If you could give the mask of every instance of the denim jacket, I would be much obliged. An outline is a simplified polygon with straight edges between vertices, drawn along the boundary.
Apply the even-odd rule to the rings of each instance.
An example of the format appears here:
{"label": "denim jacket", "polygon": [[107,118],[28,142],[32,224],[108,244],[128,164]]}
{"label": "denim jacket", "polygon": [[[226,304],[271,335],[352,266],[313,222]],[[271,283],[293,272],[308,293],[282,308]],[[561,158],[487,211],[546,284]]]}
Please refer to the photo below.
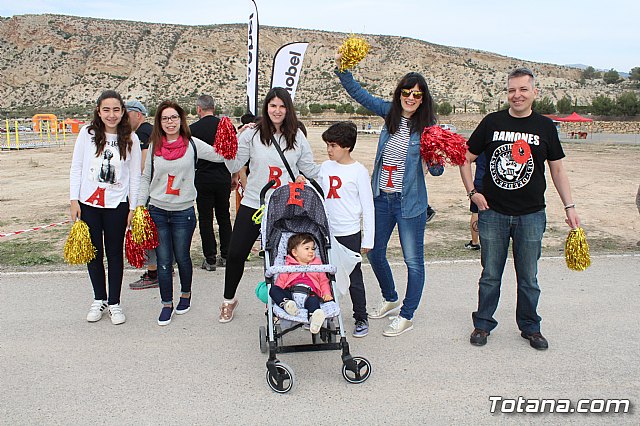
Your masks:
{"label": "denim jacket", "polygon": [[[428,198],[422,159],[420,155],[420,146],[421,132],[411,132],[405,162],[405,172],[403,178],[401,198],[402,218],[410,218],[418,216],[427,210]],[[347,92],[352,98],[363,106],[381,117],[385,118],[391,108],[392,103],[371,95],[354,79],[350,71],[339,72],[336,68],[335,74],[339,77],[341,83]],[[380,195],[379,181],[382,168],[382,155],[385,147],[391,136],[385,124],[381,132],[378,143],[372,176],[372,187],[374,199]],[[440,176],[444,171],[444,167],[438,164],[428,167],[428,172],[434,176]]]}

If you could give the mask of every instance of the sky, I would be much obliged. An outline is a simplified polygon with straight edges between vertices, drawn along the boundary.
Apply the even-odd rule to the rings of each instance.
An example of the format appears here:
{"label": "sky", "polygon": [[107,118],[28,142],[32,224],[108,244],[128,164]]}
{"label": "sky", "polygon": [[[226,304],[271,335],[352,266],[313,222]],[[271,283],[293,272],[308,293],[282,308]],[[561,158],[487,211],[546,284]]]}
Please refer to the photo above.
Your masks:
{"label": "sky", "polygon": [[[586,0],[538,0],[534,1],[482,0],[435,1],[431,0],[296,0],[256,0],[260,25],[322,30],[360,34],[377,34],[409,37],[442,45],[478,49],[529,61],[559,64],[586,64],[598,69],[615,69],[624,73],[640,65],[640,33],[637,20],[640,15],[640,0],[620,0],[613,2]],[[0,16],[7,17],[16,15],[50,13],[98,18],[192,25],[246,23],[253,8],[251,0],[151,0],[108,1],[104,0],[41,0],[19,1],[1,0],[0,5]]]}

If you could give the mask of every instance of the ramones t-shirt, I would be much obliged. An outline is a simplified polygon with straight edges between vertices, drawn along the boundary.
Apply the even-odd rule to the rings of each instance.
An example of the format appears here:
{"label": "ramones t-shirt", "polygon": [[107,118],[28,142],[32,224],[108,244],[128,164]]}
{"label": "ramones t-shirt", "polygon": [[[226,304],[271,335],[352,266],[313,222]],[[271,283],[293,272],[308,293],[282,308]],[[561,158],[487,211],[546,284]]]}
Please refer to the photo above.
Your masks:
{"label": "ramones t-shirt", "polygon": [[544,193],[546,189],[545,168],[545,161],[553,161],[561,159],[565,156],[559,140],[556,128],[550,119],[534,112],[526,118],[511,117],[507,109],[486,115],[468,140],[469,151],[477,156],[483,152],[486,156],[486,166],[483,182],[482,193],[488,202],[489,208],[506,215],[521,215],[536,212],[545,208]]}

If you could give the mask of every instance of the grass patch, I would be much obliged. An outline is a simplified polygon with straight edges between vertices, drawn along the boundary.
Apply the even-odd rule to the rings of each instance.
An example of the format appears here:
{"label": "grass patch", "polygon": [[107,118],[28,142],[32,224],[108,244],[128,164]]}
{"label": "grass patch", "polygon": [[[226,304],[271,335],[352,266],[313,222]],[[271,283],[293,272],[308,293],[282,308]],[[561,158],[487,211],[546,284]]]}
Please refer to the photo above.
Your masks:
{"label": "grass patch", "polygon": [[57,253],[53,251],[50,243],[43,241],[33,241],[16,239],[6,242],[0,243],[0,265],[5,266],[27,266],[48,265],[59,264],[63,263],[63,258],[61,250]]}

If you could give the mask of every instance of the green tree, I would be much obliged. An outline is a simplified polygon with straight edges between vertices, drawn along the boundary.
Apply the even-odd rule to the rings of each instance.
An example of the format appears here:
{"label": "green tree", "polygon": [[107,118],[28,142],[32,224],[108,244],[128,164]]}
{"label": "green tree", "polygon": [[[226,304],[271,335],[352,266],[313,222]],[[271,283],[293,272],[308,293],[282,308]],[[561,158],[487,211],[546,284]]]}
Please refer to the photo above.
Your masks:
{"label": "green tree", "polygon": [[616,112],[621,115],[629,116],[633,116],[637,115],[640,111],[640,103],[638,98],[635,92],[625,92],[617,97],[616,102]]}
{"label": "green tree", "polygon": [[355,112],[355,108],[350,103],[346,103],[342,105],[343,109],[344,109],[345,113],[353,114]]}
{"label": "green tree", "polygon": [[632,68],[629,74],[629,80],[640,81],[640,67],[636,67]]}
{"label": "green tree", "polygon": [[335,112],[339,114],[341,114],[345,113],[344,108],[342,105],[337,105],[335,109]]}
{"label": "green tree", "polygon": [[557,106],[557,111],[562,114],[570,114],[573,108],[572,106],[571,99],[567,96],[565,95],[564,97],[557,101],[556,108]]}
{"label": "green tree", "polygon": [[621,80],[618,71],[617,71],[613,68],[608,71],[604,73],[603,78],[604,82],[608,84],[615,84],[619,82]]}
{"label": "green tree", "polygon": [[308,116],[310,113],[310,111],[306,104],[305,106],[304,104],[302,105],[301,105],[299,109],[300,115],[304,116]]}
{"label": "green tree", "polygon": [[233,116],[235,117],[239,117],[243,115],[245,111],[245,108],[241,106],[235,106],[233,110]]}
{"label": "green tree", "polygon": [[322,113],[323,109],[321,105],[319,104],[315,104],[309,104],[309,110],[311,114],[318,114]]}
{"label": "green tree", "polygon": [[615,103],[612,99],[604,95],[600,95],[592,100],[591,111],[596,115],[606,116],[613,115],[615,110]]}
{"label": "green tree", "polygon": [[531,108],[535,111],[541,114],[552,114],[556,112],[556,108],[552,100],[548,96],[544,96],[541,100],[535,100]]}
{"label": "green tree", "polygon": [[448,102],[447,101],[443,101],[443,102],[439,104],[437,108],[437,114],[446,116],[451,114],[453,110],[453,109],[452,105]]}
{"label": "green tree", "polygon": [[582,78],[585,79],[593,79],[598,77],[598,74],[594,68],[595,67],[589,66],[583,70],[582,74]]}
{"label": "green tree", "polygon": [[356,114],[361,115],[372,116],[376,114],[362,106],[360,106],[355,110]]}

